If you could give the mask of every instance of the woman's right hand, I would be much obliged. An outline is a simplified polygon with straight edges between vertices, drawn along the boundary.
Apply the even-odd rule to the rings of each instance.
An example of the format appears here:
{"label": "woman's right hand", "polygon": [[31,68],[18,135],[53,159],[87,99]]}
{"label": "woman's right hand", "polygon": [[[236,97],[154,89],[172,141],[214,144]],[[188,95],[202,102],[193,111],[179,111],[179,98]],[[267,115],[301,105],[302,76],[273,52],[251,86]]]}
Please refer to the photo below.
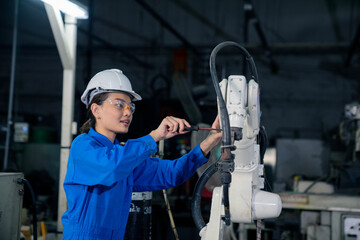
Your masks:
{"label": "woman's right hand", "polygon": [[187,133],[187,131],[184,131],[185,126],[189,127],[191,126],[186,120],[179,118],[178,118],[171,116],[167,116],[169,117],[164,118],[158,128],[152,131],[150,134],[156,142],[157,142],[164,139],[168,139],[177,135]]}

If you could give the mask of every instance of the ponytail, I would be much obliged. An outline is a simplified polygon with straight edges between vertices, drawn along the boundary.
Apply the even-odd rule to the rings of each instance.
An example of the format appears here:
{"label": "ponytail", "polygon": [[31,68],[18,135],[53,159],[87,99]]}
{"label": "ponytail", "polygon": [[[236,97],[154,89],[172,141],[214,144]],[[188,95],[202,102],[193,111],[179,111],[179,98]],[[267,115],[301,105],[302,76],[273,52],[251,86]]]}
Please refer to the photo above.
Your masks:
{"label": "ponytail", "polygon": [[108,98],[109,93],[108,92],[106,93],[101,93],[94,96],[89,106],[87,114],[87,116],[90,118],[81,126],[80,131],[81,134],[86,133],[88,133],[91,128],[95,129],[96,121],[96,120],[91,110],[91,105],[94,103],[98,105],[102,105],[104,101]]}
{"label": "ponytail", "polygon": [[[90,128],[95,127],[94,125],[95,125],[93,120],[90,118],[81,126],[80,130],[80,134],[87,133],[89,132]],[[92,113],[91,114],[92,116]]]}

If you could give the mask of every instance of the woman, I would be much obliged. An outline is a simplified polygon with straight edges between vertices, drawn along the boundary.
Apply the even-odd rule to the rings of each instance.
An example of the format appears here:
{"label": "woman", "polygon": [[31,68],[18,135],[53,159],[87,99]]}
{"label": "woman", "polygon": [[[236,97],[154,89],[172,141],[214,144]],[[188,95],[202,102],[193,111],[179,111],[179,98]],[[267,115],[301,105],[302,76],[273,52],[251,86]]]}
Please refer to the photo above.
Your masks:
{"label": "woman", "polygon": [[[90,118],[81,128],[82,134],[75,138],[71,147],[64,186],[68,204],[68,209],[62,217],[63,228],[63,239],[123,239],[131,201],[132,191],[150,191],[173,187],[179,185],[194,174],[197,168],[207,162],[207,156],[212,148],[220,141],[222,134],[217,132],[212,132],[203,142],[181,158],[171,161],[150,157],[157,152],[156,142],[173,137],[179,134],[188,133],[183,130],[185,126],[191,127],[186,120],[170,116],[163,119],[159,127],[143,137],[136,139],[128,140],[123,147],[116,139],[116,135],[127,133],[132,120],[135,109],[134,101],[141,100],[140,96],[133,91],[129,80],[119,69],[109,69],[96,74],[90,81],[81,99],[88,109]],[[213,128],[219,128],[219,122],[218,117],[213,124]]]}

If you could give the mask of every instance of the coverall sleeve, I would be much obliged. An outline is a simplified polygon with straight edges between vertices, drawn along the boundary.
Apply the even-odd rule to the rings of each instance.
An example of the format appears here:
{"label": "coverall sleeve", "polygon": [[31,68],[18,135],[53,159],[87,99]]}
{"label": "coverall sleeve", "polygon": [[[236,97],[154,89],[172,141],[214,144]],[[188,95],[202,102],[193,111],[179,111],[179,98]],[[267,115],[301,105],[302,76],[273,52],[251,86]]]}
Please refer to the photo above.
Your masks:
{"label": "coverall sleeve", "polygon": [[112,148],[101,145],[96,141],[89,139],[84,139],[80,141],[74,141],[70,151],[67,173],[65,182],[91,186],[100,184],[101,185],[110,186],[114,183],[129,176],[136,167],[146,159],[157,151],[157,147],[153,138],[149,135],[148,135],[141,138],[128,140],[125,146],[115,144]]}
{"label": "coverall sleeve", "polygon": [[179,158],[174,160],[167,160],[156,158],[148,158],[137,167],[134,171],[134,182],[133,191],[148,191],[164,189],[173,187],[182,184],[184,181],[192,176],[198,168],[208,161],[208,158],[204,157],[202,153],[199,144],[193,150]]}

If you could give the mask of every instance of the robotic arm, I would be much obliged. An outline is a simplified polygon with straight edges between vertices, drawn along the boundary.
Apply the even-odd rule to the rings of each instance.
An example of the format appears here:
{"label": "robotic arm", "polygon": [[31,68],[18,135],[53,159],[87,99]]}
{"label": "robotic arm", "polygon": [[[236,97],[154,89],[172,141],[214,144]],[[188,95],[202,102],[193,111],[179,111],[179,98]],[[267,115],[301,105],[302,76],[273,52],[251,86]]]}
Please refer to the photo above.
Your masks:
{"label": "robotic arm", "polygon": [[[232,75],[218,83],[213,80],[218,97],[218,106],[223,131],[222,152],[222,160],[218,162],[217,166],[210,166],[200,178],[195,190],[193,201],[193,216],[196,224],[200,231],[200,235],[202,240],[223,239],[223,230],[225,226],[230,224],[230,220],[237,223],[250,223],[255,220],[278,217],[281,211],[282,206],[280,197],[276,194],[259,190],[264,188],[264,183],[263,172],[264,166],[260,162],[260,147],[257,141],[260,128],[260,119],[259,84],[253,79],[257,79],[256,68],[249,53],[237,43],[229,42],[224,42],[216,47],[213,51],[212,56],[222,47],[230,45],[238,47],[245,53],[247,59],[250,63],[250,69],[252,72],[252,79],[247,83],[245,76],[239,75]],[[223,186],[214,188],[209,223],[205,224],[201,217],[199,221],[199,202],[199,195],[196,191],[201,191],[207,180],[216,170],[220,171]],[[216,57],[210,57],[210,64],[213,79],[217,79],[215,65],[212,61]]]}

